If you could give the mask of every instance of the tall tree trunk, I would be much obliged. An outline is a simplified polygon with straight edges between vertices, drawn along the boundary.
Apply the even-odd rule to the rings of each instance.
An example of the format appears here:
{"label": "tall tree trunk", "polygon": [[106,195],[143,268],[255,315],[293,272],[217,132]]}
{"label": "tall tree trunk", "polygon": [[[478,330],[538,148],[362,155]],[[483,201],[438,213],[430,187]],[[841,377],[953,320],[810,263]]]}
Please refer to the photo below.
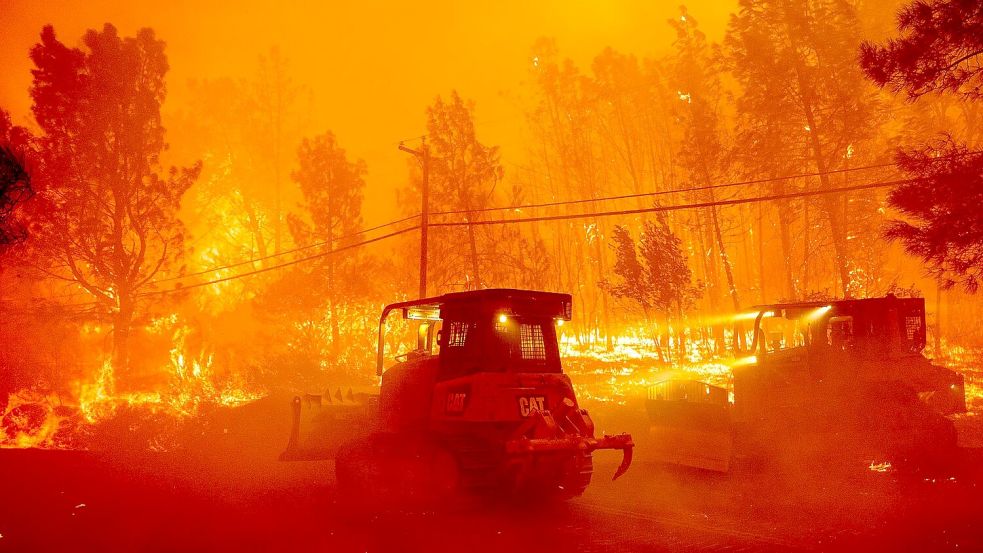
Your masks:
{"label": "tall tree trunk", "polygon": [[699,252],[702,264],[704,275],[704,287],[708,291],[707,298],[711,312],[716,312],[718,308],[718,300],[717,296],[719,288],[718,283],[718,278],[715,261],[716,257],[713,253],[714,248],[712,242],[707,243],[702,212],[697,211],[695,216],[696,220]]}
{"label": "tall tree trunk", "polygon": [[[605,337],[605,346],[608,351],[613,350],[612,338],[609,326],[609,318],[608,293],[601,293],[601,324]],[[599,223],[597,223],[596,253],[598,260],[599,282],[606,277],[606,268],[603,244],[603,233]]]}
{"label": "tall tree trunk", "polygon": [[934,346],[935,352],[935,359],[942,359],[943,355],[941,342],[942,330],[942,321],[941,304],[942,290],[941,281],[937,279],[936,284],[935,313]]}
{"label": "tall tree trunk", "polygon": [[757,206],[758,210],[757,219],[757,225],[758,229],[757,236],[758,264],[759,288],[759,301],[764,305],[767,301],[767,295],[765,289],[765,274],[763,228],[763,202],[759,202]]}
{"label": "tall tree trunk", "polygon": [[[812,83],[807,82],[798,53],[797,36],[791,25],[791,13],[787,3],[783,3],[785,26],[788,39],[794,53],[794,66],[801,105],[808,127],[809,142],[810,150],[815,162],[822,189],[827,190],[831,189],[826,158],[822,150],[819,126],[815,116],[815,107],[812,100],[815,91]],[[836,199],[827,194],[822,196],[820,202],[830,225],[836,266],[844,299],[849,297],[849,259],[844,228],[836,206]]]}
{"label": "tall tree trunk", "polygon": [[266,258],[268,253],[267,243],[260,226],[258,218],[254,208],[247,200],[243,199],[243,208],[246,214],[247,225],[246,225],[253,237],[259,257]]}
{"label": "tall tree trunk", "polygon": [[129,366],[129,342],[134,309],[132,295],[127,291],[120,289],[118,299],[118,309],[113,315],[113,340],[112,363],[117,382],[122,381],[127,382],[130,375]]}
{"label": "tall tree trunk", "polygon": [[340,333],[338,320],[335,303],[336,295],[336,281],[335,274],[336,262],[334,253],[334,234],[333,230],[334,222],[334,195],[329,192],[327,200],[327,220],[328,224],[327,233],[327,240],[329,253],[327,257],[328,273],[328,292],[327,296],[328,308],[328,315],[330,320],[331,338],[330,352],[333,359],[337,359],[339,351],[340,337]]}
{"label": "tall tree trunk", "polygon": [[[801,283],[801,288],[802,294],[809,294],[809,283],[811,275],[810,258],[811,260],[811,227],[809,204],[807,198],[803,203],[803,262]],[[808,190],[808,184],[804,187]]]}
{"label": "tall tree trunk", "polygon": [[793,268],[793,243],[791,235],[792,216],[791,215],[788,202],[780,202],[779,205],[778,217],[780,241],[782,250],[785,293],[785,300],[792,300],[799,299],[796,291]]}
{"label": "tall tree trunk", "polygon": [[[717,248],[727,281],[728,289],[728,293],[732,301],[734,311],[740,310],[740,305],[731,263],[722,237],[722,233],[719,221],[717,206],[711,204],[710,209],[712,229]],[[712,187],[713,185],[709,170],[704,163],[702,170],[704,180],[708,189],[710,203],[713,204],[717,201]]]}
{"label": "tall tree trunk", "polygon": [[[724,244],[716,206],[710,207],[713,230],[718,250],[727,281],[729,294],[735,311],[740,310],[740,305],[732,268],[731,263]],[[711,202],[713,196],[711,192]]]}
{"label": "tall tree trunk", "polygon": [[[836,266],[841,286],[841,290],[844,298],[850,298],[849,286],[850,282],[849,269],[850,264],[847,249],[845,228],[841,219],[836,200],[831,194],[822,195],[821,203],[830,226],[834,251]],[[809,131],[811,147],[823,190],[829,190],[831,186],[826,163],[818,136],[819,132],[815,125],[815,121],[811,105],[806,103],[806,112],[810,127]]]}

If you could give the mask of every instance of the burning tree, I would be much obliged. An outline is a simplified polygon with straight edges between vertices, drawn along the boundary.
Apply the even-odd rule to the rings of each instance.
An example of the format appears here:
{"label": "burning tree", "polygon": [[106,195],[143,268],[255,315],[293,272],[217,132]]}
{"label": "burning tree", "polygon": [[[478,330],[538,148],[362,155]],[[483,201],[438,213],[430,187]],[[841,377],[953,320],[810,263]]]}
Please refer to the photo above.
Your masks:
{"label": "burning tree", "polygon": [[711,301],[717,294],[717,261],[722,268],[727,282],[727,293],[735,310],[741,308],[731,259],[725,242],[721,210],[715,203],[718,199],[712,187],[728,170],[727,145],[728,138],[723,124],[724,94],[719,74],[719,64],[713,47],[707,43],[705,35],[698,29],[697,22],[682,8],[679,20],[670,21],[677,34],[675,44],[676,53],[673,58],[674,78],[680,89],[678,93],[680,107],[678,114],[682,128],[682,135],[679,147],[679,163],[686,171],[692,183],[708,187],[700,200],[710,204],[707,209],[708,219],[705,223],[701,214],[697,214],[696,220],[701,251],[717,252],[704,258],[707,268],[706,273],[711,281]]}
{"label": "burning tree", "polygon": [[181,197],[198,175],[200,167],[161,169],[160,156],[167,148],[160,110],[166,94],[165,77],[168,67],[164,46],[151,29],[142,29],[133,37],[122,38],[109,23],[100,31],[90,30],[82,37],[83,48],[70,48],[58,40],[51,25],[43,29],[40,42],[30,51],[35,67],[32,89],[33,113],[42,133],[38,138],[41,161],[38,176],[41,186],[33,211],[31,252],[37,268],[48,276],[77,285],[92,298],[97,311],[110,313],[113,329],[113,366],[124,374],[128,366],[128,344],[132,322],[141,309],[141,294],[155,287],[154,277],[179,274],[184,230],[176,215]]}
{"label": "burning tree", "polygon": [[[182,213],[195,240],[196,250],[188,261],[189,267],[204,269],[238,262],[245,258],[257,259],[251,266],[258,268],[274,263],[273,257],[292,246],[285,222],[290,208],[303,198],[295,183],[288,179],[294,153],[299,144],[310,106],[305,103],[304,88],[293,82],[288,61],[275,47],[260,57],[254,74],[244,78],[199,79],[189,83],[190,104],[169,134],[181,150],[182,159],[203,158],[203,170],[199,181],[187,194]],[[225,301],[213,301],[218,309],[229,308]],[[219,270],[214,276],[228,276]],[[269,278],[258,277],[267,285]]]}
{"label": "burning tree", "polygon": [[[351,235],[361,226],[361,211],[367,166],[363,160],[350,161],[332,133],[327,132],[310,139],[304,138],[298,150],[299,168],[291,175],[300,186],[311,221],[311,226],[296,216],[290,219],[292,233],[299,244],[306,245],[314,241],[325,243],[327,251],[332,251],[340,245],[351,244],[354,239]],[[323,295],[326,301],[331,331],[331,352],[337,356],[340,334],[336,302],[347,295],[343,293],[344,284],[358,278],[355,274],[347,273],[343,279],[337,278],[338,255],[330,254],[323,258],[327,277]]]}
{"label": "burning tree", "polygon": [[[757,133],[745,133],[744,139],[768,141],[771,147],[781,145],[781,149],[761,156],[798,156],[816,172],[822,189],[832,188],[833,182],[828,172],[847,166],[861,142],[874,135],[874,106],[856,62],[856,49],[860,41],[859,24],[855,13],[848,3],[837,0],[741,0],[739,11],[731,20],[726,41],[731,68],[743,88],[739,104],[745,124],[762,129]],[[849,296],[853,261],[849,241],[849,221],[859,218],[849,212],[849,202],[827,193],[818,202],[832,241],[833,266],[843,296]],[[812,224],[807,219],[802,225],[808,230]],[[802,273],[805,278],[811,270],[804,266]],[[753,141],[742,147],[758,147]],[[780,167],[766,167],[771,173]]]}

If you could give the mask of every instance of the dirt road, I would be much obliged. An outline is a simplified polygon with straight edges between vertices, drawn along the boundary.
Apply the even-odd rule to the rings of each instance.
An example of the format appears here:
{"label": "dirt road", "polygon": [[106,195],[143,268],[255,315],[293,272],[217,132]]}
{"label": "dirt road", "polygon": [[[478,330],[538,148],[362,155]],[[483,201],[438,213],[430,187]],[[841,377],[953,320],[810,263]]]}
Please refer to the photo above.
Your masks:
{"label": "dirt road", "polygon": [[891,549],[972,551],[983,549],[983,516],[976,482],[965,475],[931,479],[872,472],[850,476],[778,473],[719,476],[667,469],[640,459],[624,478],[610,482],[618,456],[599,456],[594,482],[583,497],[562,505],[544,506],[531,497],[508,505],[464,507],[463,511],[358,515],[336,499],[332,462],[277,463],[269,453],[99,455],[80,452],[1,450],[0,551],[449,551],[469,553],[483,551],[651,551],[674,550],[750,551]]}

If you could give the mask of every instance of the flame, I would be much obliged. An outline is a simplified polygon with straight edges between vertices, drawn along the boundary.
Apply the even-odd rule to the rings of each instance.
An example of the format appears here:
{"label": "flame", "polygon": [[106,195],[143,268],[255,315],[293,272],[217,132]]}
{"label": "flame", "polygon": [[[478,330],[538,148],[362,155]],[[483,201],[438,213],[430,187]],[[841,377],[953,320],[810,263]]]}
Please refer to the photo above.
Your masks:
{"label": "flame", "polygon": [[[717,340],[709,337],[695,338],[699,334],[694,328],[667,329],[663,336],[654,337],[652,332],[643,327],[636,327],[611,338],[612,346],[608,350],[604,345],[604,340],[590,337],[596,346],[591,346],[588,340],[580,339],[572,334],[564,333],[560,335],[560,348],[566,372],[570,374],[580,400],[625,405],[630,399],[644,397],[647,388],[667,378],[683,378],[699,380],[731,390],[732,386],[731,368],[724,358],[716,354]],[[725,340],[732,340],[732,334],[725,334]]]}
{"label": "flame", "polygon": [[[182,323],[177,313],[152,320],[147,326],[147,331],[170,336],[172,341],[168,365],[162,368],[167,383],[158,390],[119,392],[117,388],[114,368],[110,360],[103,361],[89,377],[76,383],[72,398],[64,398],[57,395],[31,399],[32,394],[26,391],[13,395],[2,417],[3,431],[0,435],[0,447],[15,448],[72,448],[85,441],[71,433],[84,434],[116,416],[122,407],[137,407],[151,414],[162,414],[179,420],[197,416],[205,404],[233,407],[259,399],[263,393],[234,385],[234,380],[219,381],[213,369],[214,357],[210,352],[192,353],[187,341],[194,329]],[[97,327],[90,327],[89,332],[95,332]]]}
{"label": "flame", "polygon": [[11,398],[7,411],[3,415],[3,430],[0,434],[0,448],[47,448],[54,443],[55,437],[63,418],[55,414],[49,402],[49,398],[42,399],[40,405],[48,409],[40,425],[29,427],[30,414],[24,412],[24,408],[40,404],[28,400],[21,394],[14,394]]}
{"label": "flame", "polygon": [[882,462],[871,461],[869,466],[869,470],[874,472],[883,473],[890,472],[893,468],[891,463],[888,461],[880,461]]}

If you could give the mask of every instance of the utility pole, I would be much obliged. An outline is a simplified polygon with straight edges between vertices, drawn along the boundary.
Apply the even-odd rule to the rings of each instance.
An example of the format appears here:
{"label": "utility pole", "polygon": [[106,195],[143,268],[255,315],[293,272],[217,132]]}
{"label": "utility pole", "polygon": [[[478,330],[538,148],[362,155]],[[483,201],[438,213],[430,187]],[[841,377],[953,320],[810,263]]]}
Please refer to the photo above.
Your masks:
{"label": "utility pole", "polygon": [[400,142],[399,149],[417,157],[421,161],[423,174],[422,192],[421,225],[420,264],[419,289],[419,297],[423,298],[427,297],[427,276],[428,242],[429,198],[429,171],[430,159],[429,150],[426,145],[424,136],[420,150],[411,149]]}

